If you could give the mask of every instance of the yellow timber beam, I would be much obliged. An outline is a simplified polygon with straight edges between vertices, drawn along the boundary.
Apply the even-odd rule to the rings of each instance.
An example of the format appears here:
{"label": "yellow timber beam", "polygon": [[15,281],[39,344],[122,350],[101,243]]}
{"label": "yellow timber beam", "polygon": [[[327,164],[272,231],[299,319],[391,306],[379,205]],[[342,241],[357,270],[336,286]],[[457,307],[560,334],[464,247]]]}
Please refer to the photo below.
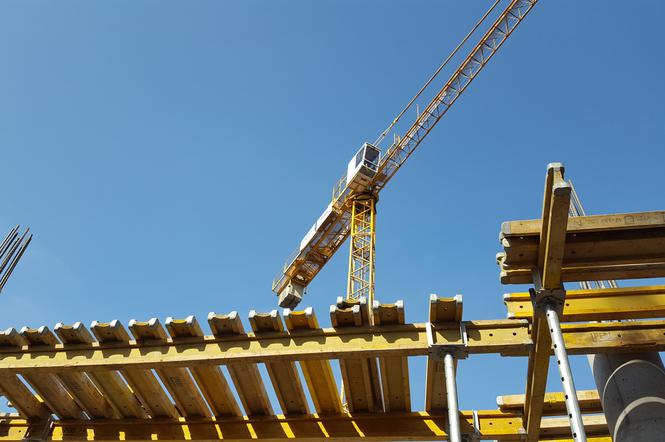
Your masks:
{"label": "yellow timber beam", "polygon": [[[425,324],[406,324],[402,325],[359,327],[336,329],[303,330],[296,333],[278,332],[258,338],[251,334],[241,335],[224,338],[208,336],[199,338],[183,338],[175,342],[170,340],[160,343],[137,343],[133,341],[122,343],[60,344],[50,347],[12,349],[0,348],[0,372],[18,372],[33,371],[46,372],[91,371],[112,369],[178,367],[202,365],[221,365],[238,362],[255,363],[276,360],[314,360],[356,357],[405,356],[426,356],[428,349]],[[618,322],[582,324],[564,324],[562,328],[566,347],[570,354],[587,354],[604,352],[655,351],[665,351],[665,320],[653,321]],[[511,356],[526,356],[533,344],[529,334],[529,326],[526,321],[499,320],[495,321],[465,321],[469,354],[499,354]],[[436,327],[436,342],[459,342],[460,326],[454,328]]]}
{"label": "yellow timber beam", "polygon": [[[603,232],[621,230],[632,230],[665,227],[665,211],[654,211],[650,212],[622,213],[613,214],[580,216],[572,218],[568,221],[567,232],[577,233],[586,232]],[[540,234],[542,227],[542,219],[534,219],[532,220],[521,220],[504,222],[501,227],[501,233],[502,237],[513,237],[536,236]]]}
{"label": "yellow timber beam", "polygon": [[[27,438],[47,441],[138,441],[153,440],[178,442],[187,440],[206,441],[243,441],[250,440],[273,441],[297,440],[302,441],[326,441],[447,440],[445,414],[431,414],[424,412],[325,416],[311,415],[303,417],[286,418],[285,416],[225,419],[219,421],[204,419],[156,419],[150,420],[130,419],[122,420],[30,422],[14,418],[0,419],[0,442],[23,441]],[[491,410],[476,412],[478,427],[474,427],[474,413],[470,411],[461,412],[462,434],[474,435],[483,440],[517,441],[523,439],[524,431],[520,415]],[[544,419],[541,431],[544,440],[569,437],[570,429],[567,419]],[[603,416],[585,416],[584,421],[589,435],[607,436],[607,428]]]}
{"label": "yellow timber beam", "polygon": [[[561,275],[571,194],[571,187],[564,179],[564,169],[560,164],[554,163],[548,167],[545,183],[542,216],[542,221],[536,267],[532,269],[532,278],[530,282],[536,283],[539,279],[537,286],[542,285],[542,289],[549,290],[554,290],[562,288]],[[532,317],[534,346],[529,355],[526,384],[526,391],[524,409],[525,422],[528,442],[536,442],[539,437],[543,407],[552,343],[549,327],[544,310],[535,310]]]}
{"label": "yellow timber beam", "polygon": [[[594,436],[590,437],[587,437],[587,442],[613,442],[611,437],[609,436]],[[561,439],[558,438],[554,439],[541,439],[541,441],[556,442],[573,442],[575,441],[571,438],[567,438]]]}
{"label": "yellow timber beam", "polygon": [[[587,321],[659,318],[665,317],[665,286],[659,285],[658,286],[628,287],[603,289],[573,290],[567,291],[563,312],[562,320],[571,322],[582,321]],[[524,292],[504,295],[504,302],[507,308],[509,318],[530,319],[533,314],[532,304],[529,293]]]}
{"label": "yellow timber beam", "polygon": [[[564,394],[563,392],[545,393],[543,411],[543,415],[559,416],[567,413]],[[599,396],[597,390],[581,390],[577,392],[578,402],[582,412],[591,413],[602,413],[602,408]],[[501,411],[514,413],[523,410],[525,397],[522,393],[517,395],[506,395],[497,397],[497,405]]]}

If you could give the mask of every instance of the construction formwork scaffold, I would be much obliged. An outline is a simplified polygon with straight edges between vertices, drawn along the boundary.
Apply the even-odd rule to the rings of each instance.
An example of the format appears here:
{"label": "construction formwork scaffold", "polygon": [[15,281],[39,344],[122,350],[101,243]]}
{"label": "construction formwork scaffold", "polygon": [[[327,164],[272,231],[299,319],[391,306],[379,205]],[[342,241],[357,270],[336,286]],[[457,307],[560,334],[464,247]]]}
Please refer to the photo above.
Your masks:
{"label": "construction formwork scaffold", "polygon": [[[424,323],[405,323],[403,301],[387,304],[339,299],[330,310],[331,328],[321,328],[312,309],[249,314],[250,332],[245,332],[238,313],[208,315],[209,333],[193,318],[128,322],[127,329],[119,322],[63,325],[0,332],[0,392],[18,412],[0,415],[0,440],[104,441],[159,440],[167,441],[268,440],[510,440],[611,440],[597,391],[576,391],[568,362],[569,355],[665,350],[665,286],[624,287],[566,290],[562,282],[665,277],[665,211],[569,217],[571,186],[564,179],[562,165],[548,166],[542,219],[505,222],[500,230],[503,252],[498,255],[502,283],[532,284],[530,292],[504,295],[508,320],[462,320],[462,297],[429,296],[429,316]],[[525,393],[498,397],[496,408],[485,410],[458,410],[455,375],[456,361],[479,354],[529,358]],[[410,378],[425,375],[425,403],[422,409],[411,406]],[[555,356],[562,380],[562,392],[545,392],[550,356]],[[408,357],[427,356],[426,373],[409,373]],[[283,414],[276,414],[267,391],[272,387]],[[344,400],[332,369],[339,363]],[[271,383],[266,386],[258,365],[264,364]]]}

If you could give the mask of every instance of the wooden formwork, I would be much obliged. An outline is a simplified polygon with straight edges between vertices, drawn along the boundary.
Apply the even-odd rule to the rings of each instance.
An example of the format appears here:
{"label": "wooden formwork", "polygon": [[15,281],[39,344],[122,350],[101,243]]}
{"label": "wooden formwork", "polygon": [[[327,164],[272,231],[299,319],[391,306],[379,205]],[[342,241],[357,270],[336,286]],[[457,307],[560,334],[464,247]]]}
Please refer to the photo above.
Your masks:
{"label": "wooden formwork", "polygon": [[[387,304],[376,303],[363,314],[374,314],[374,326],[364,321],[361,305],[335,305],[331,309],[332,328],[321,328],[313,310],[251,313],[247,319],[253,331],[246,332],[237,313],[208,315],[209,332],[205,332],[195,318],[137,321],[129,321],[127,329],[117,320],[107,323],[93,322],[89,330],[80,323],[33,329],[8,329],[0,334],[0,390],[19,413],[0,418],[0,427],[8,429],[1,438],[11,440],[49,420],[51,439],[88,440],[144,439],[163,434],[166,439],[278,440],[293,438],[316,440],[325,437],[340,440],[423,440],[446,439],[446,395],[441,363],[429,359],[425,373],[409,373],[408,358],[429,355],[427,329],[431,327],[437,342],[465,343],[470,356],[490,353],[513,356],[527,356],[533,345],[529,321],[522,319],[483,321],[462,321],[462,296],[447,298],[431,296],[429,323],[406,323],[403,301]],[[569,351],[574,354],[633,350],[638,347],[665,350],[665,320],[564,324],[564,334]],[[524,433],[520,397],[503,399],[498,410],[461,411],[463,431],[478,438],[517,441]],[[412,411],[410,376],[426,376],[425,404],[421,411]],[[543,436],[565,438],[568,430],[565,420],[548,416],[540,423]],[[597,436],[604,436],[607,431],[602,422],[590,415],[585,418]],[[364,401],[350,402],[355,395],[374,401],[375,409],[351,409]],[[544,407],[546,415],[562,408],[557,404]],[[259,373],[259,364],[264,364],[269,376],[265,380]],[[334,378],[333,365],[340,365],[341,380]],[[640,293],[658,293],[659,287],[643,288]],[[273,390],[276,403],[272,403],[268,392]],[[340,385],[348,386],[340,398]],[[656,305],[652,317],[661,314]],[[379,397],[369,393],[376,387]],[[362,375],[360,382],[349,377]],[[596,412],[598,407],[584,410]]]}
{"label": "wooden formwork", "polygon": [[[322,328],[313,310],[258,313],[253,310],[246,319],[251,331],[246,331],[237,312],[225,314],[209,313],[207,332],[194,317],[174,319],[122,322],[56,324],[52,332],[47,326],[0,331],[0,391],[18,412],[0,416],[0,441],[25,439],[86,441],[155,440],[175,441],[260,440],[447,440],[447,393],[442,362],[432,355],[441,347],[461,347],[464,355],[489,354],[529,358],[525,394],[500,396],[494,410],[459,411],[462,434],[481,440],[570,440],[570,430],[563,392],[545,392],[546,378],[552,347],[548,328],[534,301],[534,292],[505,294],[508,320],[463,321],[461,297],[430,296],[427,323],[407,323],[404,302],[366,304],[364,298],[350,303],[340,298],[329,310],[331,327]],[[505,251],[499,258],[502,282],[533,282],[542,288],[562,292],[561,329],[566,350],[570,355],[614,352],[665,351],[665,286],[656,286],[564,291],[561,282],[591,278],[630,278],[665,276],[660,260],[665,257],[665,243],[659,239],[665,228],[665,212],[581,217],[569,222],[566,212],[569,201],[563,185],[563,170],[548,170],[542,220],[505,222],[500,238]],[[577,392],[588,441],[608,441],[608,430],[596,391]],[[424,405],[414,405],[411,400],[413,378],[425,376]],[[409,358],[428,358],[424,374],[409,370]]]}

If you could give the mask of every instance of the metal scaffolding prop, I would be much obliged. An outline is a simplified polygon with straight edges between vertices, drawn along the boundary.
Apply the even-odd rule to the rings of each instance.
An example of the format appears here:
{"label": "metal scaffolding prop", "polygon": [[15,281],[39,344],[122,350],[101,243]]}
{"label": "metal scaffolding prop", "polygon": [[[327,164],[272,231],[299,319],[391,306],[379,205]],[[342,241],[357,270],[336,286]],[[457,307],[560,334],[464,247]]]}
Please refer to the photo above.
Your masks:
{"label": "metal scaffolding prop", "polygon": [[[517,267],[530,276],[531,291],[504,295],[508,320],[462,320],[462,297],[430,296],[427,323],[405,323],[405,306],[401,300],[391,304],[341,298],[329,309],[331,328],[321,328],[312,309],[248,314],[249,332],[236,312],[208,315],[208,332],[194,318],[132,321],[126,327],[118,321],[55,325],[52,332],[47,326],[0,331],[0,392],[17,412],[0,416],[0,442],[33,439],[48,441],[241,440],[445,440],[610,441],[597,391],[576,391],[567,355],[665,350],[665,286],[602,288],[566,291],[563,286],[564,275],[619,275],[634,279],[636,275],[665,276],[655,265],[647,272],[634,266],[665,256],[664,243],[655,239],[665,228],[665,212],[653,212],[568,218],[570,195],[560,164],[548,167],[542,220],[504,222],[501,235],[504,253],[499,256],[503,281]],[[459,361],[481,354],[529,358],[525,394],[497,397],[497,410],[459,410],[456,377]],[[424,408],[412,407],[409,358],[427,357]],[[556,356],[562,383],[562,392],[545,392],[550,356]],[[648,256],[623,254],[625,249],[637,249],[636,241]],[[335,377],[333,367],[339,364],[340,380]],[[264,365],[268,376],[262,377],[259,367]]]}

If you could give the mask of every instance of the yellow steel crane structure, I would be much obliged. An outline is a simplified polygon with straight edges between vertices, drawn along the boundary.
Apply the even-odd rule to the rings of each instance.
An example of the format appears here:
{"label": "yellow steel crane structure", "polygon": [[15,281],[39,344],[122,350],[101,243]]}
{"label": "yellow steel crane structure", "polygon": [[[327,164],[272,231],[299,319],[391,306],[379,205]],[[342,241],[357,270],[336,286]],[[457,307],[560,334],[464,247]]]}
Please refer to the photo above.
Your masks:
{"label": "yellow steel crane structure", "polygon": [[536,4],[538,0],[511,0],[448,80],[440,89],[402,136],[394,133],[394,141],[381,156],[378,146],[404,113],[430,84],[457,51],[494,10],[501,0],[497,0],[450,56],[374,144],[365,143],[349,163],[346,172],[333,188],[331,201],[280,270],[273,282],[272,289],[279,297],[279,306],[293,309],[300,301],[308,285],[339,248],[349,235],[351,236],[347,290],[346,295],[347,301],[356,301],[364,296],[371,305],[374,299],[376,203],[379,193],[411,155],[422,141],[499,49]]}

